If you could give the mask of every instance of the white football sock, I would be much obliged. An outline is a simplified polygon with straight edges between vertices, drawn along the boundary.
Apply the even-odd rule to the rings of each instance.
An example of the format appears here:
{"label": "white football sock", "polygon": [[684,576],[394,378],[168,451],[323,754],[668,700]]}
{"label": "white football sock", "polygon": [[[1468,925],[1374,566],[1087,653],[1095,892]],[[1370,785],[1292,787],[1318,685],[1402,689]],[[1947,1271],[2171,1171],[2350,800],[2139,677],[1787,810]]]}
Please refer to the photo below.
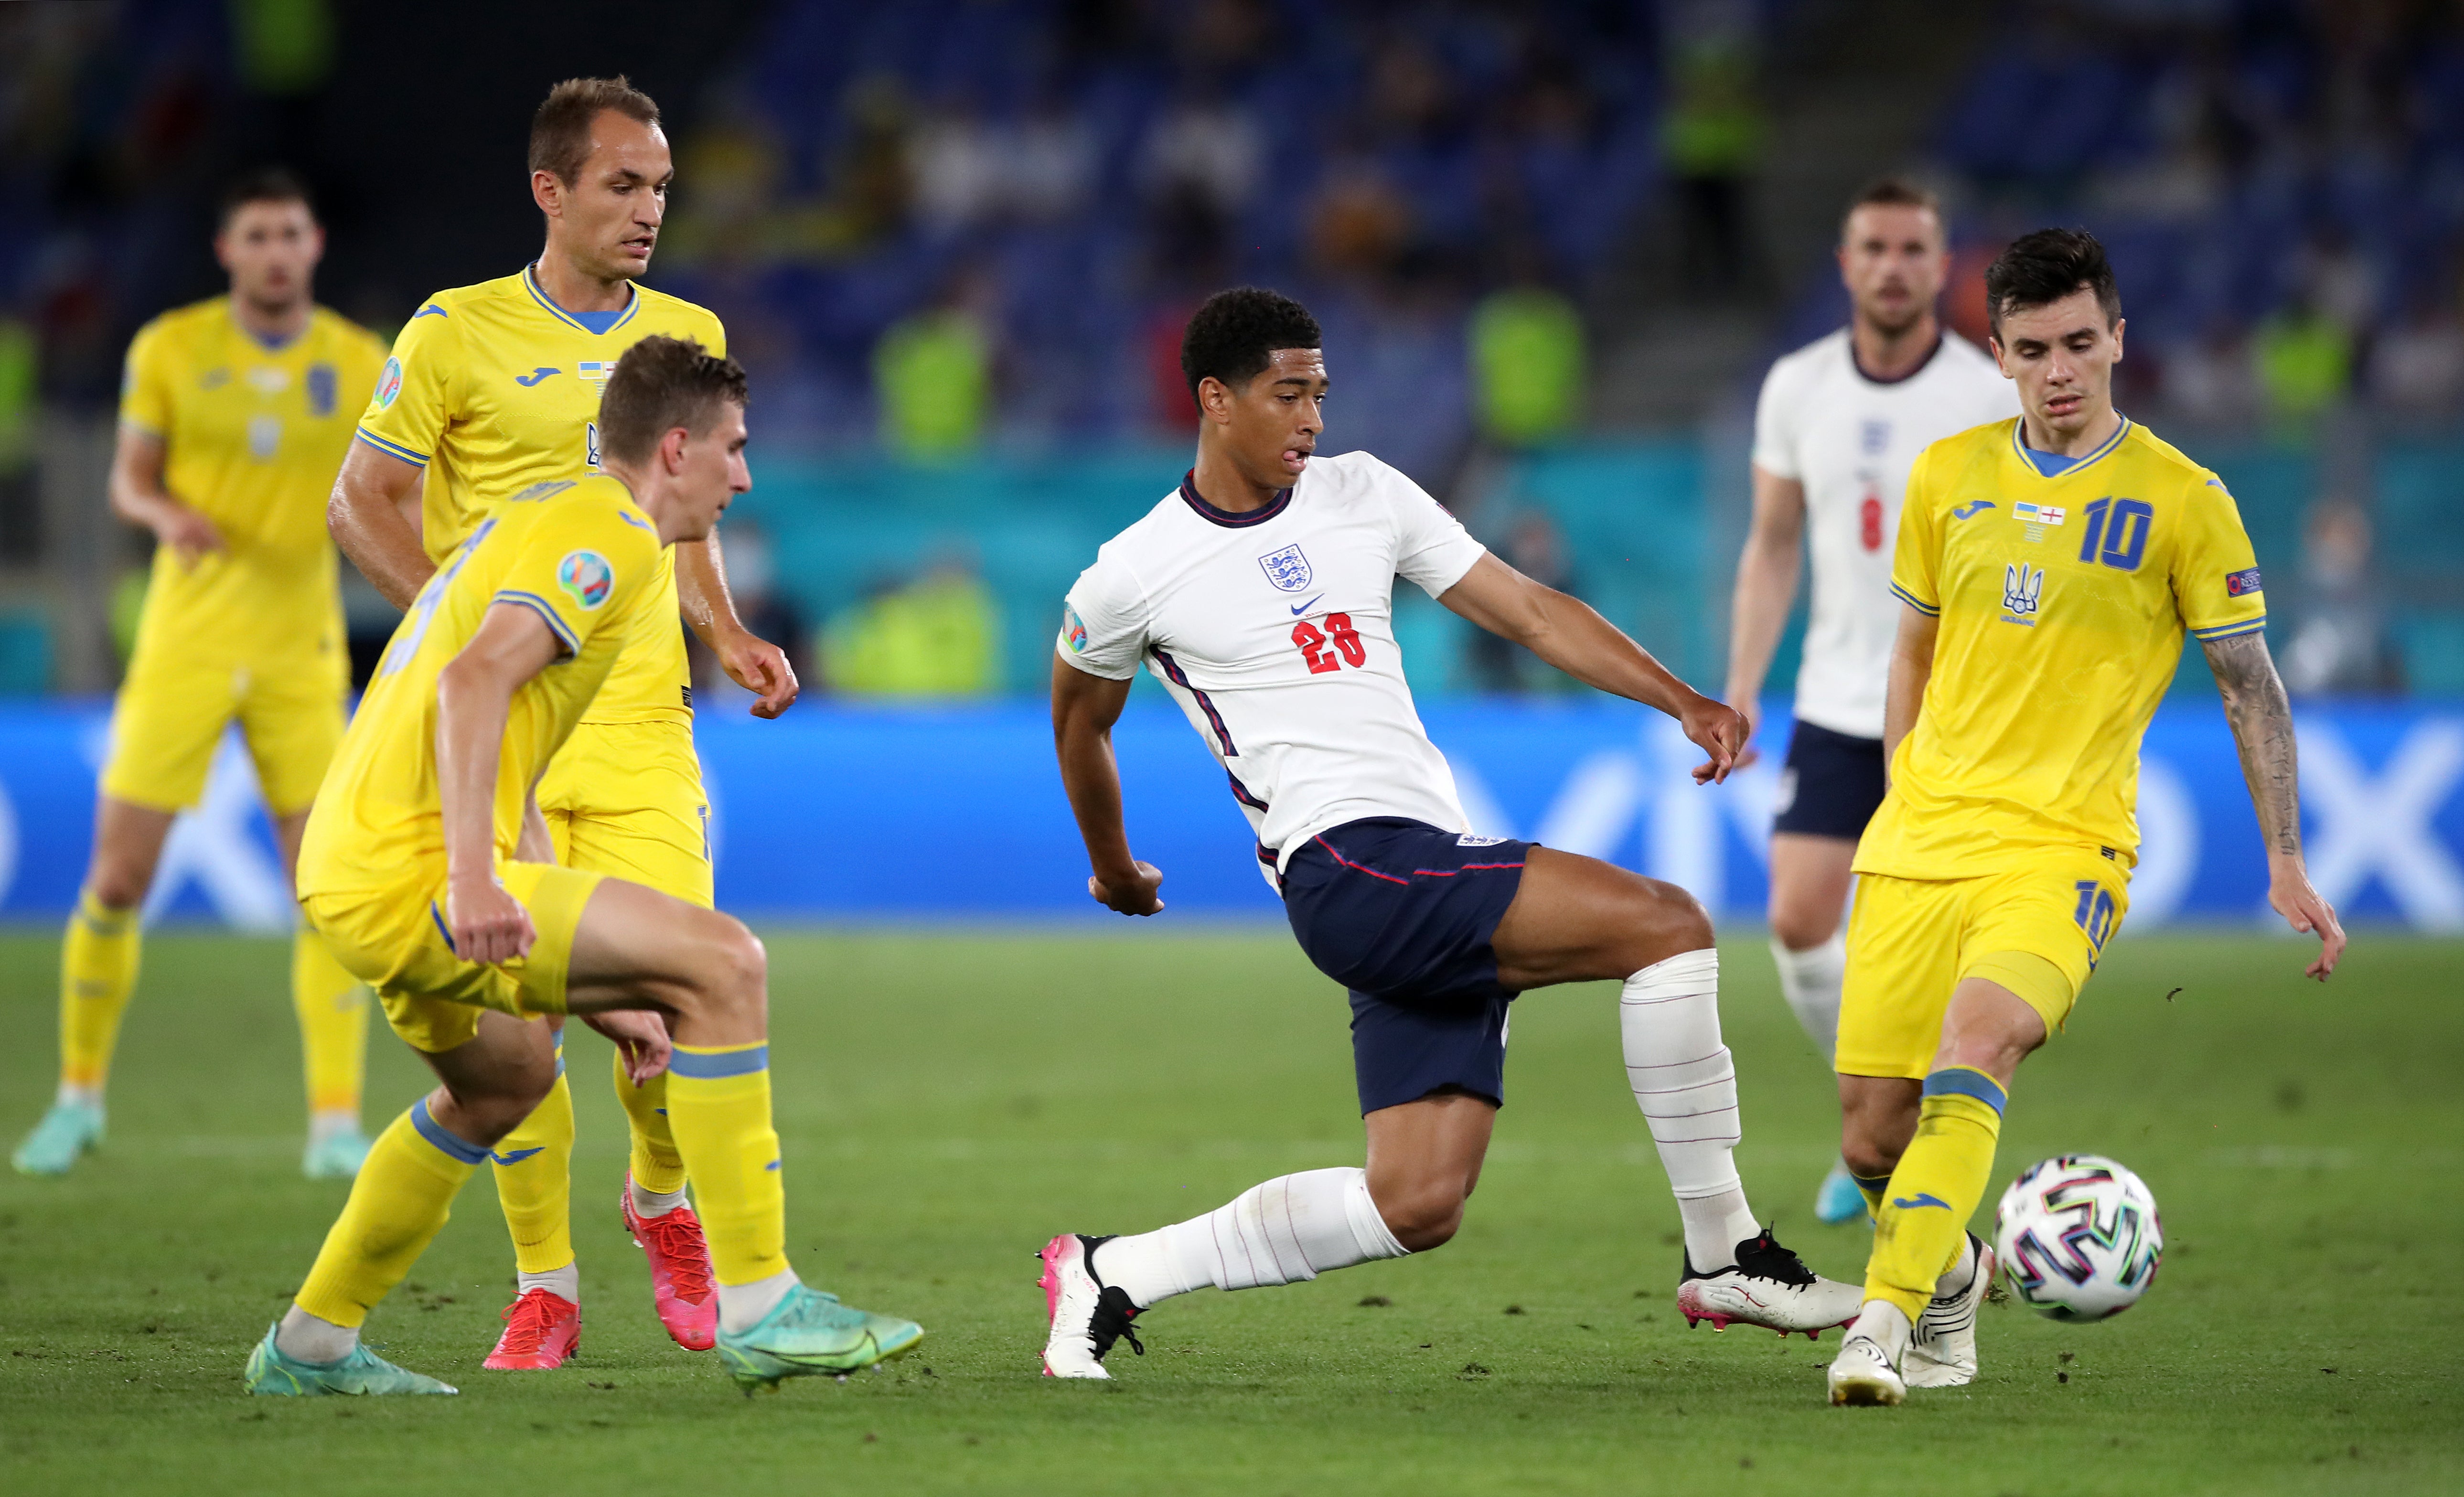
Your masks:
{"label": "white football sock", "polygon": [[334,1137],[359,1133],[361,1126],[360,1113],[355,1110],[320,1110],[311,1113],[309,1139],[312,1146],[320,1145]]}
{"label": "white football sock", "polygon": [[1958,1257],[1938,1280],[1932,1295],[1939,1298],[1963,1294],[1969,1290],[1978,1265],[1975,1238],[1964,1233]]}
{"label": "white football sock", "polygon": [[296,1304],[285,1313],[274,1336],[276,1350],[295,1360],[315,1365],[329,1365],[349,1356],[360,1339],[357,1328],[343,1327],[307,1312]]}
{"label": "white football sock", "polygon": [[648,1219],[666,1215],[686,1204],[688,1198],[687,1190],[682,1187],[671,1193],[655,1193],[647,1191],[636,1182],[628,1185],[636,1217]]}
{"label": "white football sock", "polygon": [[1687,1257],[1697,1270],[1709,1271],[1734,1264],[1737,1244],[1760,1235],[1730,1154],[1741,1135],[1732,1060],[1721,1039],[1717,1001],[1718,953],[1706,948],[1667,958],[1626,979],[1619,1009],[1624,1057],[1631,1086],[1649,1126],[1683,1219]]}
{"label": "white football sock", "polygon": [[517,1272],[517,1297],[536,1288],[543,1288],[570,1303],[579,1305],[579,1286],[578,1260],[556,1269],[539,1273]]}
{"label": "white football sock", "polygon": [[1804,951],[1791,950],[1775,937],[1770,943],[1786,1001],[1827,1065],[1834,1062],[1845,963],[1845,931],[1820,945]]}
{"label": "white football sock", "polygon": [[741,1333],[759,1322],[801,1282],[791,1268],[766,1278],[740,1285],[718,1285],[720,1330],[729,1334]]}
{"label": "white football sock", "polygon": [[65,1104],[79,1104],[100,1109],[104,1103],[104,1092],[101,1086],[79,1084],[63,1081],[58,1084],[55,1101]]}
{"label": "white football sock", "polygon": [[1847,1336],[1866,1335],[1881,1346],[1894,1367],[1899,1367],[1912,1337],[1913,1323],[1903,1310],[1887,1301],[1876,1299],[1865,1302],[1857,1320],[1848,1328]]}
{"label": "white football sock", "polygon": [[1228,1290],[1310,1280],[1320,1272],[1408,1254],[1387,1227],[1369,1194],[1364,1169],[1335,1168],[1298,1173],[1263,1182],[1215,1212],[1149,1233],[1116,1238],[1097,1249],[1095,1270],[1102,1283],[1119,1287],[1142,1309],[1176,1294],[1210,1286]]}

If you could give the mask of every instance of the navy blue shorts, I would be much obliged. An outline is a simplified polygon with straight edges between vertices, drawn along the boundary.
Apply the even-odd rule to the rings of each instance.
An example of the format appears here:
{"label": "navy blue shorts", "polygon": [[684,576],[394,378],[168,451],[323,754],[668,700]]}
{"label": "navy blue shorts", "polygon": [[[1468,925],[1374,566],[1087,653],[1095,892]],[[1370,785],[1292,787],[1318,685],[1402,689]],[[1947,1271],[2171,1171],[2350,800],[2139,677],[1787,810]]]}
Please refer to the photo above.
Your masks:
{"label": "navy blue shorts", "polygon": [[1773,831],[1858,840],[1885,794],[1882,740],[1838,733],[1809,722],[1796,722],[1775,801]]}
{"label": "navy blue shorts", "polygon": [[1363,1114],[1454,1088],[1502,1105],[1507,1009],[1514,995],[1499,984],[1491,936],[1518,890],[1531,843],[1461,835],[1403,818],[1372,818],[1346,824],[1320,834],[1293,854],[1282,878],[1287,915],[1303,950],[1323,973],[1351,990],[1356,1079]]}

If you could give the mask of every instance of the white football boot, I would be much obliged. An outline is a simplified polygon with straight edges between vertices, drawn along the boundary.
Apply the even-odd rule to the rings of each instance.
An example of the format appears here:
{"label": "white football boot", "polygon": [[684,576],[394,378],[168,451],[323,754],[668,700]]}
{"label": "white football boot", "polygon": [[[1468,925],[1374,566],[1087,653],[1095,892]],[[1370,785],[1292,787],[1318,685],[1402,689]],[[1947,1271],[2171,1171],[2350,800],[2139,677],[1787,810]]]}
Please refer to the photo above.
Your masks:
{"label": "white football boot", "polygon": [[1827,1376],[1829,1402],[1834,1405],[1869,1406],[1896,1406],[1904,1402],[1907,1387],[1899,1368],[1912,1335],[1908,1318],[1896,1307],[1882,1300],[1868,1302],[1849,1330]]}
{"label": "white football boot", "polygon": [[1793,1252],[1780,1245],[1769,1230],[1738,1245],[1734,1264],[1705,1272],[1685,1259],[1677,1303],[1689,1327],[1707,1319],[1721,1332],[1733,1322],[1771,1329],[1784,1336],[1800,1332],[1816,1341],[1820,1330],[1849,1325],[1859,1313],[1862,1293],[1859,1286],[1822,1279],[1812,1272]]}
{"label": "white football boot", "polygon": [[1991,1290],[1997,1263],[1992,1247],[1974,1234],[1969,1233],[1969,1253],[1962,1255],[1973,1268],[1964,1286],[1946,1293],[1940,1286],[1914,1328],[1903,1364],[1903,1376],[1907,1388],[1955,1387],[1971,1382],[1979,1367],[1974,1335],[1978,1311]]}
{"label": "white football boot", "polygon": [[1046,1291],[1050,1330],[1044,1354],[1045,1376],[1065,1378],[1110,1380],[1102,1360],[1117,1340],[1126,1339],[1137,1355],[1145,1351],[1130,1324],[1140,1311],[1122,1288],[1102,1284],[1090,1263],[1094,1250],[1111,1238],[1065,1234],[1052,1239],[1038,1254],[1045,1266],[1038,1286]]}

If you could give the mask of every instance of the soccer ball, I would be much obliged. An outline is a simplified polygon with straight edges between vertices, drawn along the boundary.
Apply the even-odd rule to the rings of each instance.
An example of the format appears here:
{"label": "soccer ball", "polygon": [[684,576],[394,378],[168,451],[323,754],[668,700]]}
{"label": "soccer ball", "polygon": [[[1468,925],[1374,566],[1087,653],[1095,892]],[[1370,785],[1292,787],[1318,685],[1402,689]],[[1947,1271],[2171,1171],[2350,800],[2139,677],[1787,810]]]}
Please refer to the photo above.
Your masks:
{"label": "soccer ball", "polygon": [[2157,1206],[2145,1185],[2131,1171],[2108,1157],[2077,1154],[2044,1160],[2023,1171],[2005,1192],[1997,1208],[1995,1248],[2001,1271],[2019,1301],[2052,1319],[2091,1322],[2115,1315],[2136,1304],[2152,1283],[2162,1260],[2163,1235]]}

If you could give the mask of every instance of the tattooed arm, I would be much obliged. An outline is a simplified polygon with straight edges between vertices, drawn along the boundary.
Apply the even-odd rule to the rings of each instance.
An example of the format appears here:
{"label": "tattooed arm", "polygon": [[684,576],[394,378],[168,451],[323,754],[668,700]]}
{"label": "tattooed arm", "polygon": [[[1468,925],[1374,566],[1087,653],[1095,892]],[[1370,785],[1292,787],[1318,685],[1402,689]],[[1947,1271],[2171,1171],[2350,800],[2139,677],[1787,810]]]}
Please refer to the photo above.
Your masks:
{"label": "tattooed arm", "polygon": [[2321,980],[2334,969],[2346,941],[2332,907],[2310,886],[2300,847],[2296,740],[2288,699],[2261,632],[2255,631],[2204,643],[2205,656],[2216,680],[2265,844],[2269,870],[2269,902],[2296,931],[2319,936],[2322,948],[2305,974]]}

